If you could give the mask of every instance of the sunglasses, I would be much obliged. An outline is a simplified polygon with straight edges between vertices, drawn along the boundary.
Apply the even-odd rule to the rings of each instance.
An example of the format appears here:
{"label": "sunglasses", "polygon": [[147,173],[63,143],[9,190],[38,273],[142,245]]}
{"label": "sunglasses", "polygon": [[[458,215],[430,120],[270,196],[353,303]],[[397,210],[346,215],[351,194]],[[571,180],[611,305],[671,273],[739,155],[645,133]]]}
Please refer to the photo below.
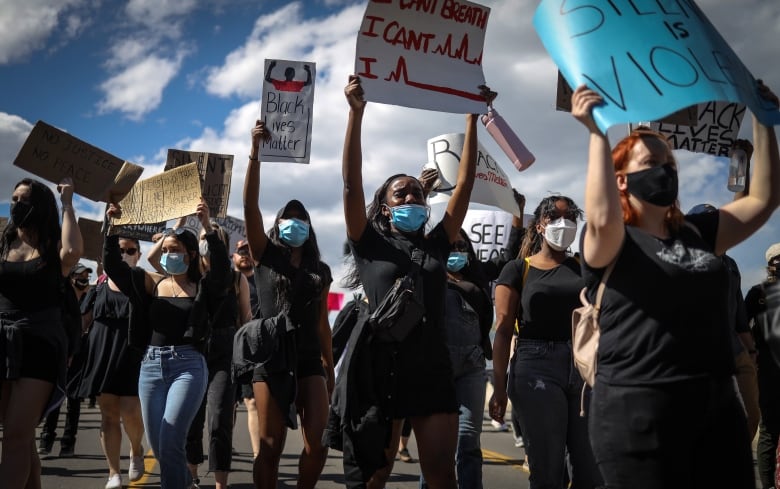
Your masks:
{"label": "sunglasses", "polygon": [[134,256],[138,251],[138,249],[136,248],[131,248],[123,249],[125,248],[120,248],[120,254],[126,254],[129,256]]}
{"label": "sunglasses", "polygon": [[237,250],[235,253],[240,256],[249,256],[250,254],[249,250],[244,248]]}

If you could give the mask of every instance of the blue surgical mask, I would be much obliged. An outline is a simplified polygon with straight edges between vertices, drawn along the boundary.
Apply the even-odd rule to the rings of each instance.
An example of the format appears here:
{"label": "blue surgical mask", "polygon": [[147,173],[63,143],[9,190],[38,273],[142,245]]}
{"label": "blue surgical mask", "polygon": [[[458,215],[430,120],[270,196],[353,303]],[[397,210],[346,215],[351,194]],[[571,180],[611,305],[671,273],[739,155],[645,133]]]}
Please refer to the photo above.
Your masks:
{"label": "blue surgical mask", "polygon": [[288,219],[283,219],[278,223],[279,237],[284,243],[292,247],[300,247],[308,239],[310,230],[309,224],[302,220],[295,218]]}
{"label": "blue surgical mask", "polygon": [[428,218],[428,209],[425,205],[411,204],[394,206],[389,208],[392,216],[391,221],[394,226],[399,230],[405,232],[416,232],[424,225]]}
{"label": "blue surgical mask", "polygon": [[185,261],[185,253],[163,253],[160,260],[160,265],[168,275],[180,275],[186,273],[189,265]]}
{"label": "blue surgical mask", "polygon": [[461,252],[455,251],[450,253],[447,262],[447,270],[451,272],[457,272],[467,265],[468,261],[468,252]]}

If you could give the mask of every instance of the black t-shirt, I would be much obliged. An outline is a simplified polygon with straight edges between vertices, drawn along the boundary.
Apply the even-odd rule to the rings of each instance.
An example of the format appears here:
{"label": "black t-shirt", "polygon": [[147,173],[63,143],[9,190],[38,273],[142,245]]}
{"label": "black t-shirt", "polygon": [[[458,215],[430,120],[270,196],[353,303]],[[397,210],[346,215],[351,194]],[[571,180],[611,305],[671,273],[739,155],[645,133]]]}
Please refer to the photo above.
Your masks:
{"label": "black t-shirt", "polygon": [[[658,384],[712,376],[719,377],[731,375],[735,371],[730,340],[732,333],[728,313],[728,275],[721,258],[713,254],[718,222],[718,213],[685,217],[698,231],[688,225],[682,226],[677,234],[668,239],[660,239],[632,226],[626,226],[624,242],[603,297],[599,321],[601,332],[598,354],[597,379],[618,385]],[[583,276],[588,288],[588,300],[594,301],[599,282],[606,268],[594,270],[583,261]]]}
{"label": "black t-shirt", "polygon": [[571,315],[573,310],[580,305],[579,293],[585,285],[580,275],[580,265],[575,259],[570,257],[557,266],[548,270],[543,270],[531,266],[528,271],[525,284],[522,283],[525,264],[523,259],[515,259],[504,267],[497,281],[497,285],[505,285],[513,288],[521,294],[520,303],[520,338],[553,341],[571,341]]}
{"label": "black t-shirt", "polygon": [[[258,318],[272,318],[281,312],[280,305],[287,308],[288,317],[296,328],[295,333],[299,359],[305,357],[319,357],[321,353],[318,332],[321,308],[327,306],[321,302],[322,292],[332,281],[331,269],[324,262],[319,262],[316,270],[299,269],[291,265],[289,259],[277,245],[268,240],[265,251],[253,273],[258,295]],[[278,287],[274,278],[274,274],[284,275],[289,282],[289,290],[278,297]]]}

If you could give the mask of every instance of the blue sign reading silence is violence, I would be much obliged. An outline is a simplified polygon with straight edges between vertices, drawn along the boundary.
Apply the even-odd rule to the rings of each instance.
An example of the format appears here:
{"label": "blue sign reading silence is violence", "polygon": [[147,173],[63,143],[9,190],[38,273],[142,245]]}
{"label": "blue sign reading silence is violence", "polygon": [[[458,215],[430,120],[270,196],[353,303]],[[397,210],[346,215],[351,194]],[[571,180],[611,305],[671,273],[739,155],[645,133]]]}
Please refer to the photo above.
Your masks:
{"label": "blue sign reading silence is violence", "polygon": [[660,119],[677,110],[696,104],[711,101],[741,102],[748,106],[761,122],[770,126],[780,124],[778,107],[758,96],[755,79],[698,7],[692,0],[612,0],[606,1],[542,0],[534,16],[534,26],[545,47],[570,85],[574,87],[584,84],[597,91],[603,96],[605,103],[593,111],[594,119],[603,132],[613,124]]}

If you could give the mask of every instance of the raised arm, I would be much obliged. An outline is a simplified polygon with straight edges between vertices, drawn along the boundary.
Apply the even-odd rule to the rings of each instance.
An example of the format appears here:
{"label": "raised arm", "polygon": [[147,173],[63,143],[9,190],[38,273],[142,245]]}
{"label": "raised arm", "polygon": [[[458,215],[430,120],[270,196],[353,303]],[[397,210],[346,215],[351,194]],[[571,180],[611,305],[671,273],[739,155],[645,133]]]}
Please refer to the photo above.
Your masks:
{"label": "raised arm", "polygon": [[467,211],[474,182],[476,168],[477,150],[476,124],[478,115],[469,113],[466,117],[466,125],[464,142],[459,164],[456,184],[451,197],[448,202],[447,208],[442,220],[442,224],[450,242],[454,242],[457,238]]}
{"label": "raised arm", "polygon": [[[160,274],[164,274],[164,271],[160,264],[160,261],[162,253],[163,235],[161,238],[154,242],[147,254],[147,260],[152,267]],[[186,215],[177,220],[172,229],[176,229],[184,226],[186,222]]]}
{"label": "raised arm", "polygon": [[361,237],[368,223],[366,215],[362,176],[362,148],[361,144],[362,120],[366,103],[364,99],[359,77],[351,74],[344,92],[350,107],[343,151],[342,171],[343,181],[343,194],[344,210],[347,234],[349,239],[356,241]]}
{"label": "raised arm", "polygon": [[[749,186],[749,193],[741,199],[730,202],[721,208],[715,247],[716,254],[722,254],[732,247],[745,240],[763,225],[780,203],[780,158],[776,136],[773,127],[765,126],[753,115],[753,137],[754,151],[753,156],[754,164]],[[758,87],[760,96],[777,107],[780,103],[777,96],[759,80]]]}
{"label": "raised arm", "polygon": [[259,205],[260,170],[259,149],[261,141],[269,139],[270,135],[266,130],[264,121],[257,120],[255,126],[251,132],[252,143],[244,186],[243,198],[246,236],[253,259],[258,262],[264,253],[268,240],[263,224],[263,220]]}
{"label": "raised arm", "polygon": [[73,183],[71,177],[67,177],[56,187],[60,194],[63,215],[60,240],[60,253],[61,267],[63,276],[67,276],[73,266],[77,264],[83,253],[83,241],[77,221],[72,203],[73,189]]}
{"label": "raised arm", "polygon": [[[108,226],[108,235],[104,238],[103,255],[102,259],[105,271],[109,278],[116,284],[120,291],[129,297],[133,302],[138,303],[143,302],[143,298],[139,296],[140,292],[134,286],[131,267],[122,260],[119,248],[119,236],[113,233],[113,226]],[[153,293],[156,282],[160,277],[156,273],[154,276],[144,271],[144,286],[146,293],[151,294]],[[121,208],[116,204],[110,204],[106,213],[106,219],[110,221],[113,217],[117,217],[121,215]]]}
{"label": "raised arm", "polygon": [[209,254],[209,269],[206,275],[206,284],[211,290],[215,297],[222,296],[228,288],[233,286],[232,264],[227,251],[225,244],[211,225],[208,205],[202,197],[201,201],[196,208],[195,214],[205,231],[205,238],[208,244]]}
{"label": "raised arm", "polygon": [[267,83],[272,83],[271,74],[272,71],[276,65],[276,61],[270,61],[269,66],[265,76],[265,81],[269,82]]}
{"label": "raised arm", "polygon": [[586,233],[584,239],[582,252],[585,260],[591,267],[600,268],[607,266],[616,257],[623,242],[625,231],[619,194],[609,142],[605,134],[601,133],[592,117],[592,109],[603,102],[602,96],[583,85],[575,90],[572,97],[572,115],[587,127],[589,134],[589,148],[585,192]]}

